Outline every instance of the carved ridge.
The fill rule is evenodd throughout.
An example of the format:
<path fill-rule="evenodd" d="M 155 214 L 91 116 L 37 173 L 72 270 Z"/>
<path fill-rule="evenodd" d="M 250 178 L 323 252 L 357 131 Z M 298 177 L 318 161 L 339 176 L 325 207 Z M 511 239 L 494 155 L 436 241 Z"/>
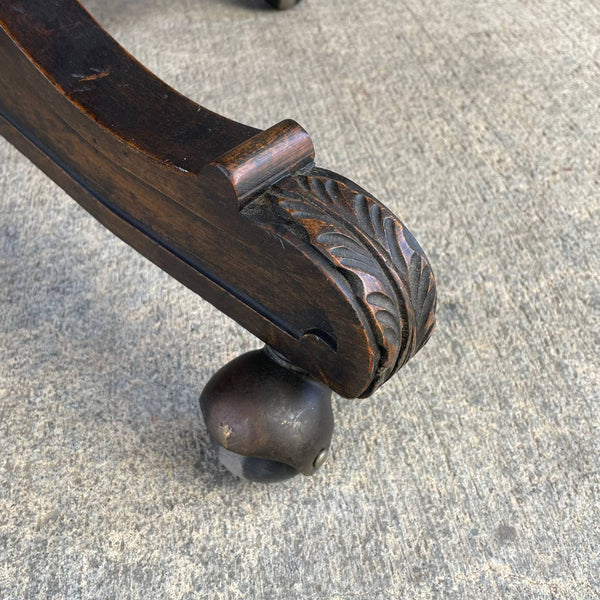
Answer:
<path fill-rule="evenodd" d="M 307 242 L 339 272 L 344 276 L 361 305 L 373 331 L 379 350 L 379 362 L 373 381 L 363 395 L 368 395 L 380 386 L 421 349 L 430 337 L 435 324 L 436 290 L 432 269 L 421 247 L 409 231 L 393 213 L 368 193 L 352 182 L 334 173 L 312 166 L 308 169 L 282 179 L 250 202 L 242 212 L 262 225 L 278 229 L 284 227 L 289 232 Z"/>

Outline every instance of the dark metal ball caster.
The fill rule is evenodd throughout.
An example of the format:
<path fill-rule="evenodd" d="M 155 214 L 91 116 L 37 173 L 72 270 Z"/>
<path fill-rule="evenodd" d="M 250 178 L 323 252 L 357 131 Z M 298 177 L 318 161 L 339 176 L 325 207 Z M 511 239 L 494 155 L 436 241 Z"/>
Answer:
<path fill-rule="evenodd" d="M 295 368 L 269 348 L 246 353 L 228 363 L 213 376 L 201 394 L 200 403 L 204 419 L 219 460 L 233 474 L 252 481 L 270 482 L 287 479 L 297 474 L 312 475 L 326 460 L 333 430 L 333 419 L 330 390 Z"/>
<path fill-rule="evenodd" d="M 270 5 L 280 10 L 285 10 L 293 7 L 297 5 L 301 0 L 266 0 Z"/>

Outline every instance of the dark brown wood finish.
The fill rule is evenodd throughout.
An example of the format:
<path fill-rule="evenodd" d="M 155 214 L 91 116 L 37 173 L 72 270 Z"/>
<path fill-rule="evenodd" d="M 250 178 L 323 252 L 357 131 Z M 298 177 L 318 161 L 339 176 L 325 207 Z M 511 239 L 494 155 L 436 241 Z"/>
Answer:
<path fill-rule="evenodd" d="M 434 328 L 435 282 L 428 261 L 415 239 L 395 216 L 369 194 L 349 180 L 314 166 L 314 149 L 308 134 L 294 121 L 284 121 L 265 132 L 231 121 L 186 99 L 147 71 L 109 37 L 76 0 L 9 0 L 0 4 L 0 132 L 109 229 L 174 277 L 222 310 L 290 361 L 344 397 L 368 396 L 423 346 Z"/>

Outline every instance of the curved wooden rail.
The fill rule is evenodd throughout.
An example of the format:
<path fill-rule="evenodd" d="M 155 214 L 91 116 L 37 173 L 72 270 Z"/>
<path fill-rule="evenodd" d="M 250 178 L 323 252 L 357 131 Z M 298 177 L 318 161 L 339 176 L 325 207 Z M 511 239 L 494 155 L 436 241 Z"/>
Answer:
<path fill-rule="evenodd" d="M 76 0 L 9 0 L 0 4 L 0 132 L 102 223 L 152 261 L 248 329 L 292 363 L 345 397 L 368 396 L 424 345 L 434 325 L 435 285 L 431 268 L 421 248 L 399 220 L 369 194 L 350 181 L 314 166 L 314 149 L 308 134 L 294 121 L 284 121 L 264 132 L 226 119 L 186 99 L 146 70 L 110 37 Z"/>

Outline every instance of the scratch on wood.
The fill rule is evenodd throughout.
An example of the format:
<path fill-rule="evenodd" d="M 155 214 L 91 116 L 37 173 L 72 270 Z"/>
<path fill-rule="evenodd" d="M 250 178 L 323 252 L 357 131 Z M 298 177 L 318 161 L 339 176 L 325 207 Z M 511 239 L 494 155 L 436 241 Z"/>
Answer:
<path fill-rule="evenodd" d="M 73 94 L 77 93 L 81 93 L 89 91 L 93 91 L 95 88 L 94 86 L 90 85 L 86 85 L 84 86 L 83 86 L 73 90 Z"/>
<path fill-rule="evenodd" d="M 110 69 L 106 69 L 104 70 L 98 71 L 94 73 L 87 76 L 81 76 L 79 80 L 79 82 L 83 82 L 94 81 L 100 79 L 101 79 L 110 75 Z M 91 69 L 94 70 L 96 69 Z"/>

